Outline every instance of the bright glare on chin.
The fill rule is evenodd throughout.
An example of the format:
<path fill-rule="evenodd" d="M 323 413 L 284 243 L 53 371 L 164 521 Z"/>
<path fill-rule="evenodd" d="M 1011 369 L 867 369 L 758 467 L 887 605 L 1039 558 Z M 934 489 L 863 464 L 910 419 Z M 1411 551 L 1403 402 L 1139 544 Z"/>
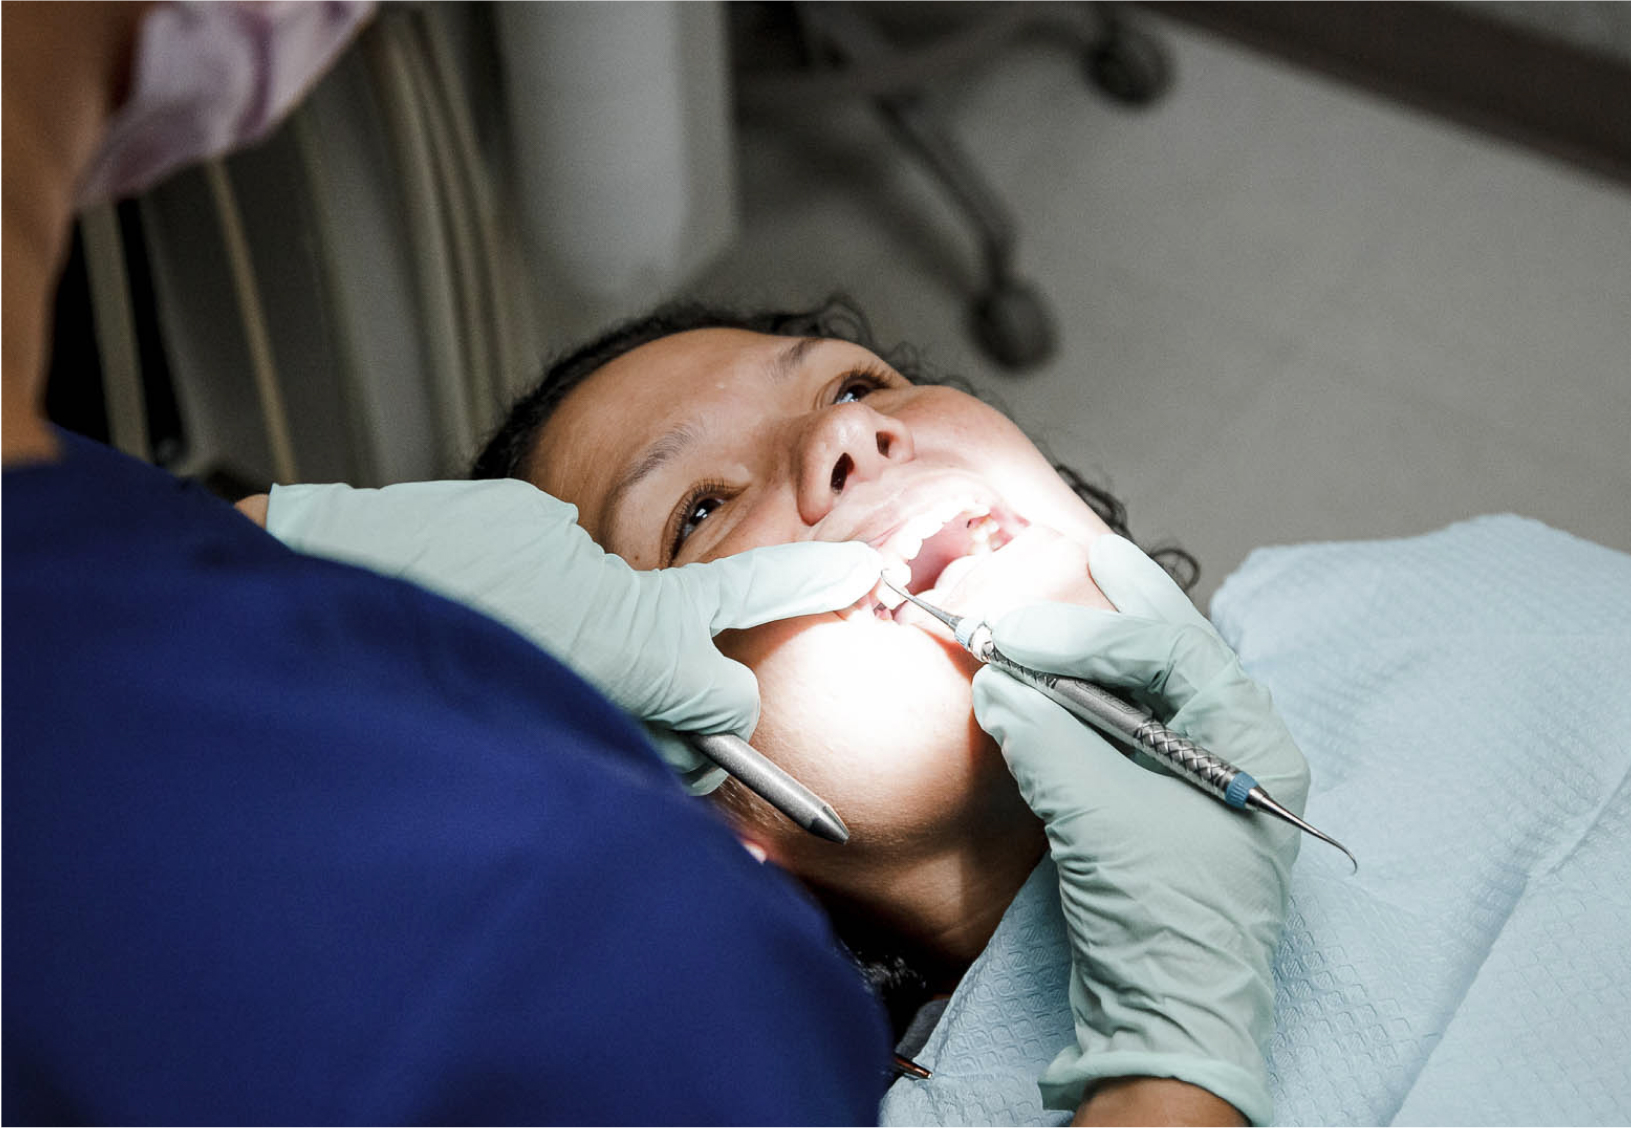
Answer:
<path fill-rule="evenodd" d="M 1013 790 L 995 744 L 973 721 L 970 682 L 976 663 L 954 644 L 918 628 L 861 615 L 845 621 L 833 616 L 816 616 L 720 636 L 723 650 L 756 669 L 764 710 L 753 744 L 833 805 L 852 831 L 846 851 L 881 846 L 911 849 L 969 829 L 966 816 L 993 784 Z"/>

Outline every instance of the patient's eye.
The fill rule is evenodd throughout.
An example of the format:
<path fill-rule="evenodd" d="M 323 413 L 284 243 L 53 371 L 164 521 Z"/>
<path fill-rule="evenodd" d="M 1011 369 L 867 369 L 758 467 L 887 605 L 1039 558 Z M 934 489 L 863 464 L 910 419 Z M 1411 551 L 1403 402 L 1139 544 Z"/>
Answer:
<path fill-rule="evenodd" d="M 857 402 L 873 392 L 889 386 L 889 381 L 883 373 L 874 369 L 864 368 L 849 372 L 840 384 L 833 404 L 840 404 Z"/>
<path fill-rule="evenodd" d="M 696 527 L 722 504 L 722 499 L 711 497 L 700 500 L 690 507 L 690 511 L 683 521 L 679 534 L 682 540 L 694 532 Z"/>
<path fill-rule="evenodd" d="M 718 483 L 703 483 L 691 491 L 675 510 L 670 520 L 669 558 L 676 556 L 687 540 L 708 517 L 723 505 L 726 499 Z"/>

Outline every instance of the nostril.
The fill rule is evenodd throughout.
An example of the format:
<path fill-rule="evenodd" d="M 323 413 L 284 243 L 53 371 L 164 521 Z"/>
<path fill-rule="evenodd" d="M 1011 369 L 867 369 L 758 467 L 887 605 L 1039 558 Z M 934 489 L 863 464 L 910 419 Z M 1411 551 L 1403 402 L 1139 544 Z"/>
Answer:
<path fill-rule="evenodd" d="M 831 477 L 831 488 L 834 493 L 842 493 L 848 476 L 853 468 L 853 461 L 847 453 L 842 455 L 835 465 Z"/>
<path fill-rule="evenodd" d="M 888 458 L 891 445 L 890 437 L 885 432 L 878 432 L 876 436 L 876 443 L 878 452 L 881 457 Z"/>

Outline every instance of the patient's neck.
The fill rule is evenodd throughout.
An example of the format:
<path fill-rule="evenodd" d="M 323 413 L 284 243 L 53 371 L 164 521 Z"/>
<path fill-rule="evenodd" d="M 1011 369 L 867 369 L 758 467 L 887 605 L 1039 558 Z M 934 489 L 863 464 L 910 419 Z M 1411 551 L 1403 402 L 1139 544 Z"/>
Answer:
<path fill-rule="evenodd" d="M 870 934 L 907 960 L 936 992 L 949 992 L 990 939 L 1007 908 L 1048 848 L 1040 820 L 1001 830 L 971 835 L 947 848 L 917 858 L 853 869 L 844 875 L 843 889 L 823 888 L 822 893 L 841 935 Z"/>

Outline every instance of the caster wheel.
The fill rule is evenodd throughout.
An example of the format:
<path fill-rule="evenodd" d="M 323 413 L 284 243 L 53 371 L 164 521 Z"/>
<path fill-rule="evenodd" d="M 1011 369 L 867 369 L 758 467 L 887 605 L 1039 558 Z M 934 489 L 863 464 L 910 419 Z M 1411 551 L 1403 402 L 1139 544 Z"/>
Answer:
<path fill-rule="evenodd" d="M 1171 66 L 1164 48 L 1155 40 L 1142 32 L 1121 28 L 1088 51 L 1085 67 L 1091 80 L 1111 99 L 1127 106 L 1145 106 L 1157 101 L 1171 86 Z"/>
<path fill-rule="evenodd" d="M 1047 359 L 1054 351 L 1054 334 L 1051 318 L 1043 302 L 1033 288 L 1021 282 L 1007 280 L 976 299 L 971 309 L 972 332 L 984 352 L 1002 366 L 1011 370 L 1030 368 Z"/>

